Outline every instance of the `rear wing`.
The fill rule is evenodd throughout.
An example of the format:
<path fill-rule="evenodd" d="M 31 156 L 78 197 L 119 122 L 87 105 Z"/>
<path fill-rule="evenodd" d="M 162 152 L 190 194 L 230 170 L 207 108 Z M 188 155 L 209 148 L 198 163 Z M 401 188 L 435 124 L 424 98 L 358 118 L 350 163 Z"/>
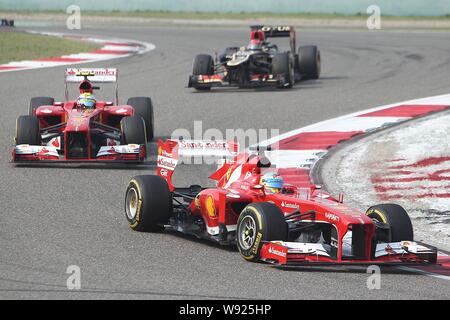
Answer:
<path fill-rule="evenodd" d="M 65 97 L 68 102 L 68 83 L 80 83 L 86 80 L 92 83 L 115 83 L 116 99 L 116 105 L 118 105 L 118 68 L 66 68 L 64 75 L 65 87 Z"/>
<path fill-rule="evenodd" d="M 259 30 L 263 31 L 264 33 L 265 38 L 290 37 L 290 43 L 291 51 L 294 55 L 296 51 L 296 35 L 295 30 L 293 26 L 271 26 L 255 25 L 250 26 L 250 27 L 252 31 Z"/>
<path fill-rule="evenodd" d="M 224 161 L 236 158 L 239 148 L 238 143 L 231 141 L 230 142 L 217 140 L 180 140 L 170 139 L 165 142 L 161 140 L 158 141 L 157 172 L 158 175 L 166 180 L 171 191 L 175 189 L 174 185 L 172 183 L 172 176 L 176 167 L 183 158 L 206 157 L 212 157 Z"/>

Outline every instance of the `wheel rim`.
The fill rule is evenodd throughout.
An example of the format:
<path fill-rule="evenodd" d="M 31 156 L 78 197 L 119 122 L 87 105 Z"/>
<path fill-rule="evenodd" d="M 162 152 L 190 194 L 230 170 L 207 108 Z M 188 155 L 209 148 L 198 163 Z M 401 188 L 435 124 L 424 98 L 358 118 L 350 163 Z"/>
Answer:
<path fill-rule="evenodd" d="M 136 189 L 134 188 L 130 188 L 127 193 L 126 198 L 126 214 L 129 220 L 133 220 L 136 216 L 138 208 L 138 194 Z"/>
<path fill-rule="evenodd" d="M 245 250 L 249 249 L 254 245 L 256 237 L 256 224 L 254 219 L 250 216 L 245 216 L 242 220 L 239 227 L 239 243 L 241 247 Z"/>

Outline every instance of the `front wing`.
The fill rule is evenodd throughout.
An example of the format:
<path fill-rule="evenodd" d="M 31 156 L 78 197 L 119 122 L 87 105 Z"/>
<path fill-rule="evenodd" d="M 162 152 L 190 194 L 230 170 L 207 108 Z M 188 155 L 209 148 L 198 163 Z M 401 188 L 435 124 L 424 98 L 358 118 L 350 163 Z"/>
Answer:
<path fill-rule="evenodd" d="M 432 264 L 437 262 L 437 249 L 434 247 L 430 247 L 409 241 L 396 242 L 392 243 L 383 243 L 377 244 L 373 258 L 364 260 L 360 259 L 355 260 L 350 257 L 338 259 L 333 259 L 330 254 L 327 245 L 312 243 L 303 243 L 274 241 L 272 242 L 265 242 L 262 247 L 260 253 L 260 259 L 265 262 L 283 266 L 328 265 L 400 265 L 423 264 Z"/>
<path fill-rule="evenodd" d="M 60 154 L 56 147 L 31 145 L 23 144 L 25 145 L 17 145 L 13 147 L 12 154 L 12 162 L 37 162 L 41 161 L 58 162 L 78 162 L 101 161 L 128 161 L 135 162 L 144 161 L 146 158 L 146 150 L 144 145 L 133 144 L 110 146 L 102 146 L 95 157 L 87 158 L 66 158 L 64 155 Z"/>
<path fill-rule="evenodd" d="M 188 87 L 201 88 L 218 87 L 239 86 L 239 83 L 230 82 L 226 81 L 220 74 L 216 74 L 214 75 L 190 75 L 188 83 Z M 289 82 L 287 78 L 283 76 L 274 77 L 271 75 L 255 75 L 244 84 L 245 87 L 251 87 L 274 86 L 289 86 Z"/>

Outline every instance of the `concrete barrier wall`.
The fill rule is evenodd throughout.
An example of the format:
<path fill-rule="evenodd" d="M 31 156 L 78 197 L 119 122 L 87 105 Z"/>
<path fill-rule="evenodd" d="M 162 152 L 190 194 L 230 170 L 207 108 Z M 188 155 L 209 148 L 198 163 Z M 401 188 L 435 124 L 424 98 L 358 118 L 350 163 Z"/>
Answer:
<path fill-rule="evenodd" d="M 262 12 L 285 13 L 332 13 L 349 14 L 366 13 L 368 6 L 375 4 L 381 8 L 381 13 L 387 15 L 406 15 L 439 16 L 450 14 L 450 0 L 0 0 L 0 10 L 64 10 L 70 5 L 75 4 L 80 6 L 82 10 L 116 10 L 127 11 L 142 10 L 165 11 L 197 12 Z"/>

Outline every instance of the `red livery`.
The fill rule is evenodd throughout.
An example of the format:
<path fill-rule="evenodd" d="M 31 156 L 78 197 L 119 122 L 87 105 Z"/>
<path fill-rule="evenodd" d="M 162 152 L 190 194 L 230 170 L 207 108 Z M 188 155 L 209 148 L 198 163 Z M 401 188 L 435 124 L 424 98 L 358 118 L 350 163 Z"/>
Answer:
<path fill-rule="evenodd" d="M 242 256 L 249 261 L 263 261 L 279 265 L 362 264 L 415 264 L 437 263 L 437 248 L 415 242 L 410 218 L 403 208 L 395 204 L 383 204 L 372 206 L 365 212 L 346 206 L 342 196 L 335 198 L 315 185 L 302 188 L 284 184 L 277 193 L 268 188 L 263 177 L 273 174 L 276 183 L 282 181 L 264 154 L 269 148 L 256 147 L 257 152 L 238 154 L 236 145 L 224 142 L 214 150 L 218 156 L 226 158 L 217 171 L 209 177 L 217 182 L 215 187 L 206 188 L 196 185 L 184 188 L 175 187 L 172 183 L 172 175 L 181 157 L 207 154 L 212 155 L 207 144 L 199 145 L 184 143 L 174 140 L 158 143 L 158 175 L 135 176 L 130 182 L 126 191 L 125 204 L 126 217 L 132 229 L 139 231 L 157 231 L 169 229 L 226 244 L 237 245 Z"/>
<path fill-rule="evenodd" d="M 119 105 L 118 100 L 117 80 L 118 72 L 116 68 L 104 69 L 99 68 L 89 69 L 80 69 L 70 68 L 65 70 L 65 82 L 66 86 L 65 97 L 66 102 L 55 102 L 54 98 L 48 97 L 36 97 L 31 99 L 28 115 L 21 116 L 17 119 L 15 145 L 12 152 L 12 162 L 47 161 L 142 161 L 146 159 L 146 147 L 147 139 L 153 139 L 153 107 L 150 97 L 141 97 L 129 98 L 126 105 Z M 116 82 L 116 102 L 96 100 L 93 92 L 101 88 L 93 85 L 97 82 Z M 68 91 L 67 84 L 72 82 L 79 83 L 79 91 L 80 95 L 77 100 L 68 100 Z"/>

